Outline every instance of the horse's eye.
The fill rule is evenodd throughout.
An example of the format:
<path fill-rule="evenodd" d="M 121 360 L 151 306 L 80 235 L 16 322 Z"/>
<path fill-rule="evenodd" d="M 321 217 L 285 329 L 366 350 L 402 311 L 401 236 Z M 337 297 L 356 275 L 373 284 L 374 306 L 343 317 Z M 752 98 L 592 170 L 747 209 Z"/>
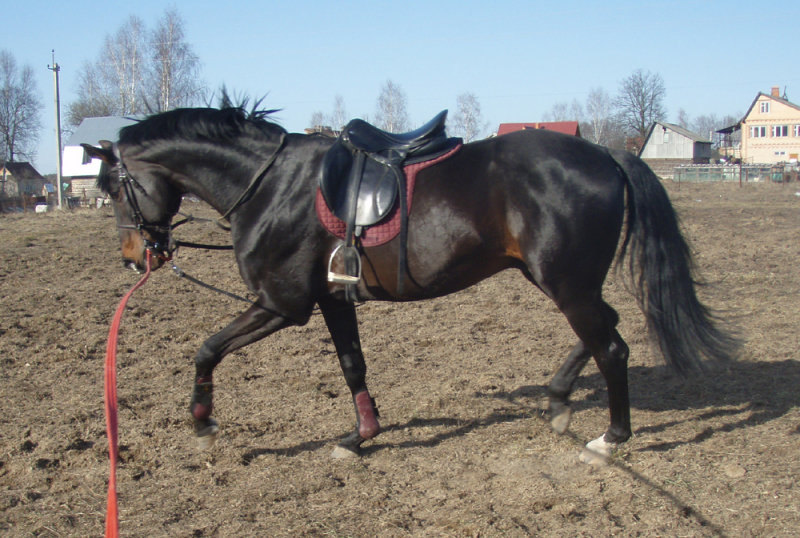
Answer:
<path fill-rule="evenodd" d="M 109 192 L 110 197 L 116 202 L 121 202 L 123 197 L 122 189 L 118 186 L 120 185 L 115 185 Z"/>

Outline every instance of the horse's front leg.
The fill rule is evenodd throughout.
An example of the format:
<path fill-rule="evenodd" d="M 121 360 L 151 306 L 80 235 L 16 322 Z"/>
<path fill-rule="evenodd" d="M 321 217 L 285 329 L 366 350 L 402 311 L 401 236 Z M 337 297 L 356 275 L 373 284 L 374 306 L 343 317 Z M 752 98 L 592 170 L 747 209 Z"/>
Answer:
<path fill-rule="evenodd" d="M 355 430 L 342 439 L 334 450 L 332 456 L 340 458 L 359 454 L 360 446 L 365 440 L 373 438 L 380 433 L 380 426 L 377 419 L 378 415 L 374 402 L 369 393 L 365 382 L 366 366 L 361 349 L 355 308 L 351 303 L 327 297 L 319 301 L 319 305 L 335 346 L 343 374 L 352 396 L 356 414 L 356 425 Z"/>
<path fill-rule="evenodd" d="M 213 370 L 227 354 L 267 336 L 271 333 L 296 323 L 267 310 L 258 305 L 253 305 L 222 330 L 206 340 L 197 353 L 195 361 L 196 367 L 196 374 L 190 407 L 200 448 L 207 449 L 213 445 L 219 428 L 216 421 L 211 417 L 213 406 Z"/>

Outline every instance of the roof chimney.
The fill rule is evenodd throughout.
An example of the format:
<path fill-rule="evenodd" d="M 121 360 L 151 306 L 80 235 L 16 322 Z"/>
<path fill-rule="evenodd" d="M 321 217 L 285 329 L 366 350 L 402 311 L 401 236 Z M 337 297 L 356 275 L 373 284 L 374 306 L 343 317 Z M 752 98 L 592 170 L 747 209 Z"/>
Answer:
<path fill-rule="evenodd" d="M 773 86 L 771 89 L 771 96 L 773 97 L 780 98 L 780 88 L 777 86 Z"/>

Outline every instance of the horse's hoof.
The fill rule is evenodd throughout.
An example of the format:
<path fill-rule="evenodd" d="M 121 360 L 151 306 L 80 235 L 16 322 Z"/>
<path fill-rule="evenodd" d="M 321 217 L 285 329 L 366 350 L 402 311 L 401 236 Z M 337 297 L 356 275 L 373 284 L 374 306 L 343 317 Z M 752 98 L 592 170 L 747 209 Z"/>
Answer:
<path fill-rule="evenodd" d="M 600 436 L 600 437 L 588 443 L 579 456 L 579 460 L 583 463 L 591 465 L 606 465 L 614 449 L 619 445 L 616 443 L 608 443 L 604 440 L 604 436 Z"/>
<path fill-rule="evenodd" d="M 196 432 L 197 436 L 198 448 L 202 451 L 210 450 L 215 443 L 219 430 L 218 424 L 213 419 L 209 419 L 209 424 Z"/>
<path fill-rule="evenodd" d="M 567 431 L 571 418 L 572 411 L 570 407 L 567 406 L 560 412 L 554 416 L 551 420 L 551 426 L 555 432 L 559 434 L 563 434 Z"/>
<path fill-rule="evenodd" d="M 337 445 L 333 450 L 330 456 L 335 459 L 348 459 L 355 458 L 360 456 L 359 452 L 350 449 L 341 445 Z"/>

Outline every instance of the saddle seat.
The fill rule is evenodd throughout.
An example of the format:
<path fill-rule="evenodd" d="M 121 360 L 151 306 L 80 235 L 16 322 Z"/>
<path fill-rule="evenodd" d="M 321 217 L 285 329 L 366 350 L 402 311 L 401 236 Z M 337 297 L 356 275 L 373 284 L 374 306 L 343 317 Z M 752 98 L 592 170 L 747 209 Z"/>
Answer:
<path fill-rule="evenodd" d="M 370 153 L 382 153 L 392 151 L 403 153 L 409 158 L 416 155 L 427 155 L 439 151 L 447 140 L 445 129 L 447 110 L 444 110 L 423 126 L 405 133 L 391 133 L 380 129 L 360 119 L 355 119 L 348 123 L 342 134 L 353 148 Z"/>
<path fill-rule="evenodd" d="M 460 139 L 448 138 L 445 131 L 446 109 L 421 127 L 408 133 L 395 134 L 384 131 L 360 119 L 355 119 L 348 123 L 337 140 L 324 156 L 320 188 L 326 203 L 335 216 L 348 223 L 354 218 L 353 225 L 360 228 L 373 225 L 385 218 L 393 207 L 404 183 L 402 165 L 431 159 L 448 151 L 460 143 Z"/>

